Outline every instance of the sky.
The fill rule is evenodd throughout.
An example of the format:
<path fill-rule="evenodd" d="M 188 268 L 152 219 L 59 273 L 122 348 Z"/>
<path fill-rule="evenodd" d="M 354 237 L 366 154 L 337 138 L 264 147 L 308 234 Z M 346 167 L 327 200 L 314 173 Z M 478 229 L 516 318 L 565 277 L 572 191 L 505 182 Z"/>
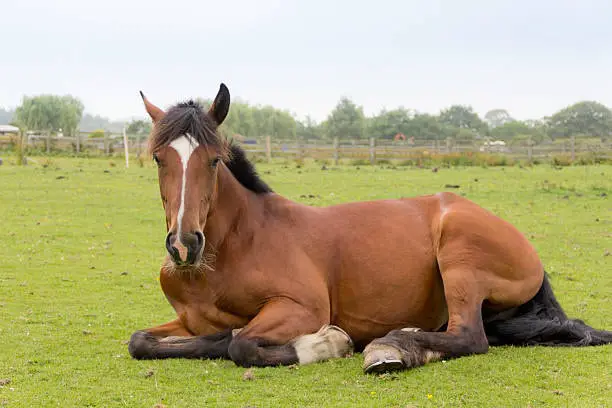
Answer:
<path fill-rule="evenodd" d="M 138 91 L 142 89 L 152 102 L 164 108 L 190 97 L 214 97 L 221 82 L 227 85 L 233 98 L 289 110 L 301 119 L 306 115 L 322 121 L 343 95 L 352 99 L 369 115 L 401 106 L 432 114 L 453 104 L 469 104 L 481 115 L 494 108 L 505 108 L 517 119 L 540 118 L 580 100 L 595 100 L 612 107 L 612 2 L 605 0 L 401 0 L 353 1 L 309 0 L 168 1 L 146 0 L 26 0 L 1 2 L 0 106 L 17 107 L 23 95 L 48 93 L 77 95 L 84 103 L 86 112 L 117 119 L 145 116 Z"/>

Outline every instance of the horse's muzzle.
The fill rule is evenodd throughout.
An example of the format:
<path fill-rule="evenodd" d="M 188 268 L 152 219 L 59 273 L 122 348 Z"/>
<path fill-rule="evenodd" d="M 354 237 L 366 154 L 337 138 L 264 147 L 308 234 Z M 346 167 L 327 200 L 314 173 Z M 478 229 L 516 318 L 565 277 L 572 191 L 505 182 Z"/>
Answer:
<path fill-rule="evenodd" d="M 205 241 L 203 233 L 199 231 L 183 233 L 178 240 L 178 235 L 172 232 L 168 233 L 166 240 L 166 248 L 170 256 L 177 266 L 190 266 L 196 264 L 200 261 Z"/>

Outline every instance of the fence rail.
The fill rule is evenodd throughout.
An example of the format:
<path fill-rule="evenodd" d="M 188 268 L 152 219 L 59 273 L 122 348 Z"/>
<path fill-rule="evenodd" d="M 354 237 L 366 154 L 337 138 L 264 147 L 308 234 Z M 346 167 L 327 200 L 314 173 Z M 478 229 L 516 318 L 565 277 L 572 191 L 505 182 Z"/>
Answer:
<path fill-rule="evenodd" d="M 306 141 L 292 141 L 275 140 L 268 136 L 240 143 L 248 154 L 270 161 L 276 158 L 315 159 L 330 160 L 336 163 L 343 159 L 354 160 L 358 159 L 375 163 L 380 160 L 403 160 L 425 155 L 444 155 L 462 153 L 485 153 L 502 155 L 521 160 L 548 159 L 557 155 L 567 155 L 572 160 L 585 153 L 607 160 L 612 160 L 612 140 L 607 140 L 571 138 L 553 142 L 536 145 L 527 141 L 519 145 L 488 145 L 484 141 L 468 142 L 445 140 L 419 140 L 396 142 L 385 140 L 345 140 L 335 139 L 331 141 L 316 140 Z M 115 155 L 124 153 L 124 135 L 105 134 L 103 138 L 71 137 L 55 137 L 36 135 L 29 135 L 24 141 L 29 149 L 45 152 L 62 151 L 74 153 L 91 152 L 104 155 Z M 138 135 L 127 135 L 128 153 L 138 156 L 146 151 L 146 138 Z M 16 143 L 18 136 L 0 136 L 0 148 L 7 148 Z"/>

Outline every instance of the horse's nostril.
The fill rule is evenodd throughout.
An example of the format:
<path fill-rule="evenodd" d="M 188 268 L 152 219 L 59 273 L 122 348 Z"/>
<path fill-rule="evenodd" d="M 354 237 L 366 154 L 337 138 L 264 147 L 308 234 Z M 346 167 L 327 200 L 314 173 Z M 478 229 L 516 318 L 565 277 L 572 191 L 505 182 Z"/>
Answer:
<path fill-rule="evenodd" d="M 172 233 L 168 233 L 165 241 L 166 249 L 170 252 L 172 252 L 173 244 Z"/>
<path fill-rule="evenodd" d="M 196 263 L 199 258 L 201 254 L 204 243 L 204 237 L 201 231 L 195 231 L 189 234 L 186 234 L 185 239 L 188 243 L 187 245 L 188 249 L 188 261 L 191 263 Z"/>
<path fill-rule="evenodd" d="M 195 233 L 197 240 L 197 248 L 201 249 L 204 244 L 204 236 L 202 232 L 197 231 Z"/>
<path fill-rule="evenodd" d="M 178 250 L 174 247 L 174 243 L 176 238 L 175 234 L 169 232 L 166 238 L 165 245 L 168 252 L 173 258 L 175 261 L 180 260 L 180 256 Z"/>

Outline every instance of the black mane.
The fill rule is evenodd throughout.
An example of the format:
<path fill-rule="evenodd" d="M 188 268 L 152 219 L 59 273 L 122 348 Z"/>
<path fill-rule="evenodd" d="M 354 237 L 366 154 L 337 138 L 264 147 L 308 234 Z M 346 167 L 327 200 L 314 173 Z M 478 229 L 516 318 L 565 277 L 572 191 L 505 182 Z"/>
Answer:
<path fill-rule="evenodd" d="M 178 104 L 169 109 L 162 119 L 155 125 L 150 141 L 149 149 L 152 153 L 183 135 L 188 134 L 201 145 L 214 147 L 220 151 L 227 167 L 238 181 L 246 188 L 258 194 L 272 192 L 271 188 L 259 177 L 253 165 L 247 158 L 245 153 L 241 147 L 234 143 L 228 143 L 226 139 L 219 136 L 216 131 L 218 125 L 198 103 L 191 100 L 190 101 Z"/>
<path fill-rule="evenodd" d="M 226 165 L 238 181 L 246 188 L 258 194 L 274 192 L 258 175 L 253 165 L 247 158 L 245 153 L 241 147 L 234 143 L 230 143 L 230 157 Z"/>

